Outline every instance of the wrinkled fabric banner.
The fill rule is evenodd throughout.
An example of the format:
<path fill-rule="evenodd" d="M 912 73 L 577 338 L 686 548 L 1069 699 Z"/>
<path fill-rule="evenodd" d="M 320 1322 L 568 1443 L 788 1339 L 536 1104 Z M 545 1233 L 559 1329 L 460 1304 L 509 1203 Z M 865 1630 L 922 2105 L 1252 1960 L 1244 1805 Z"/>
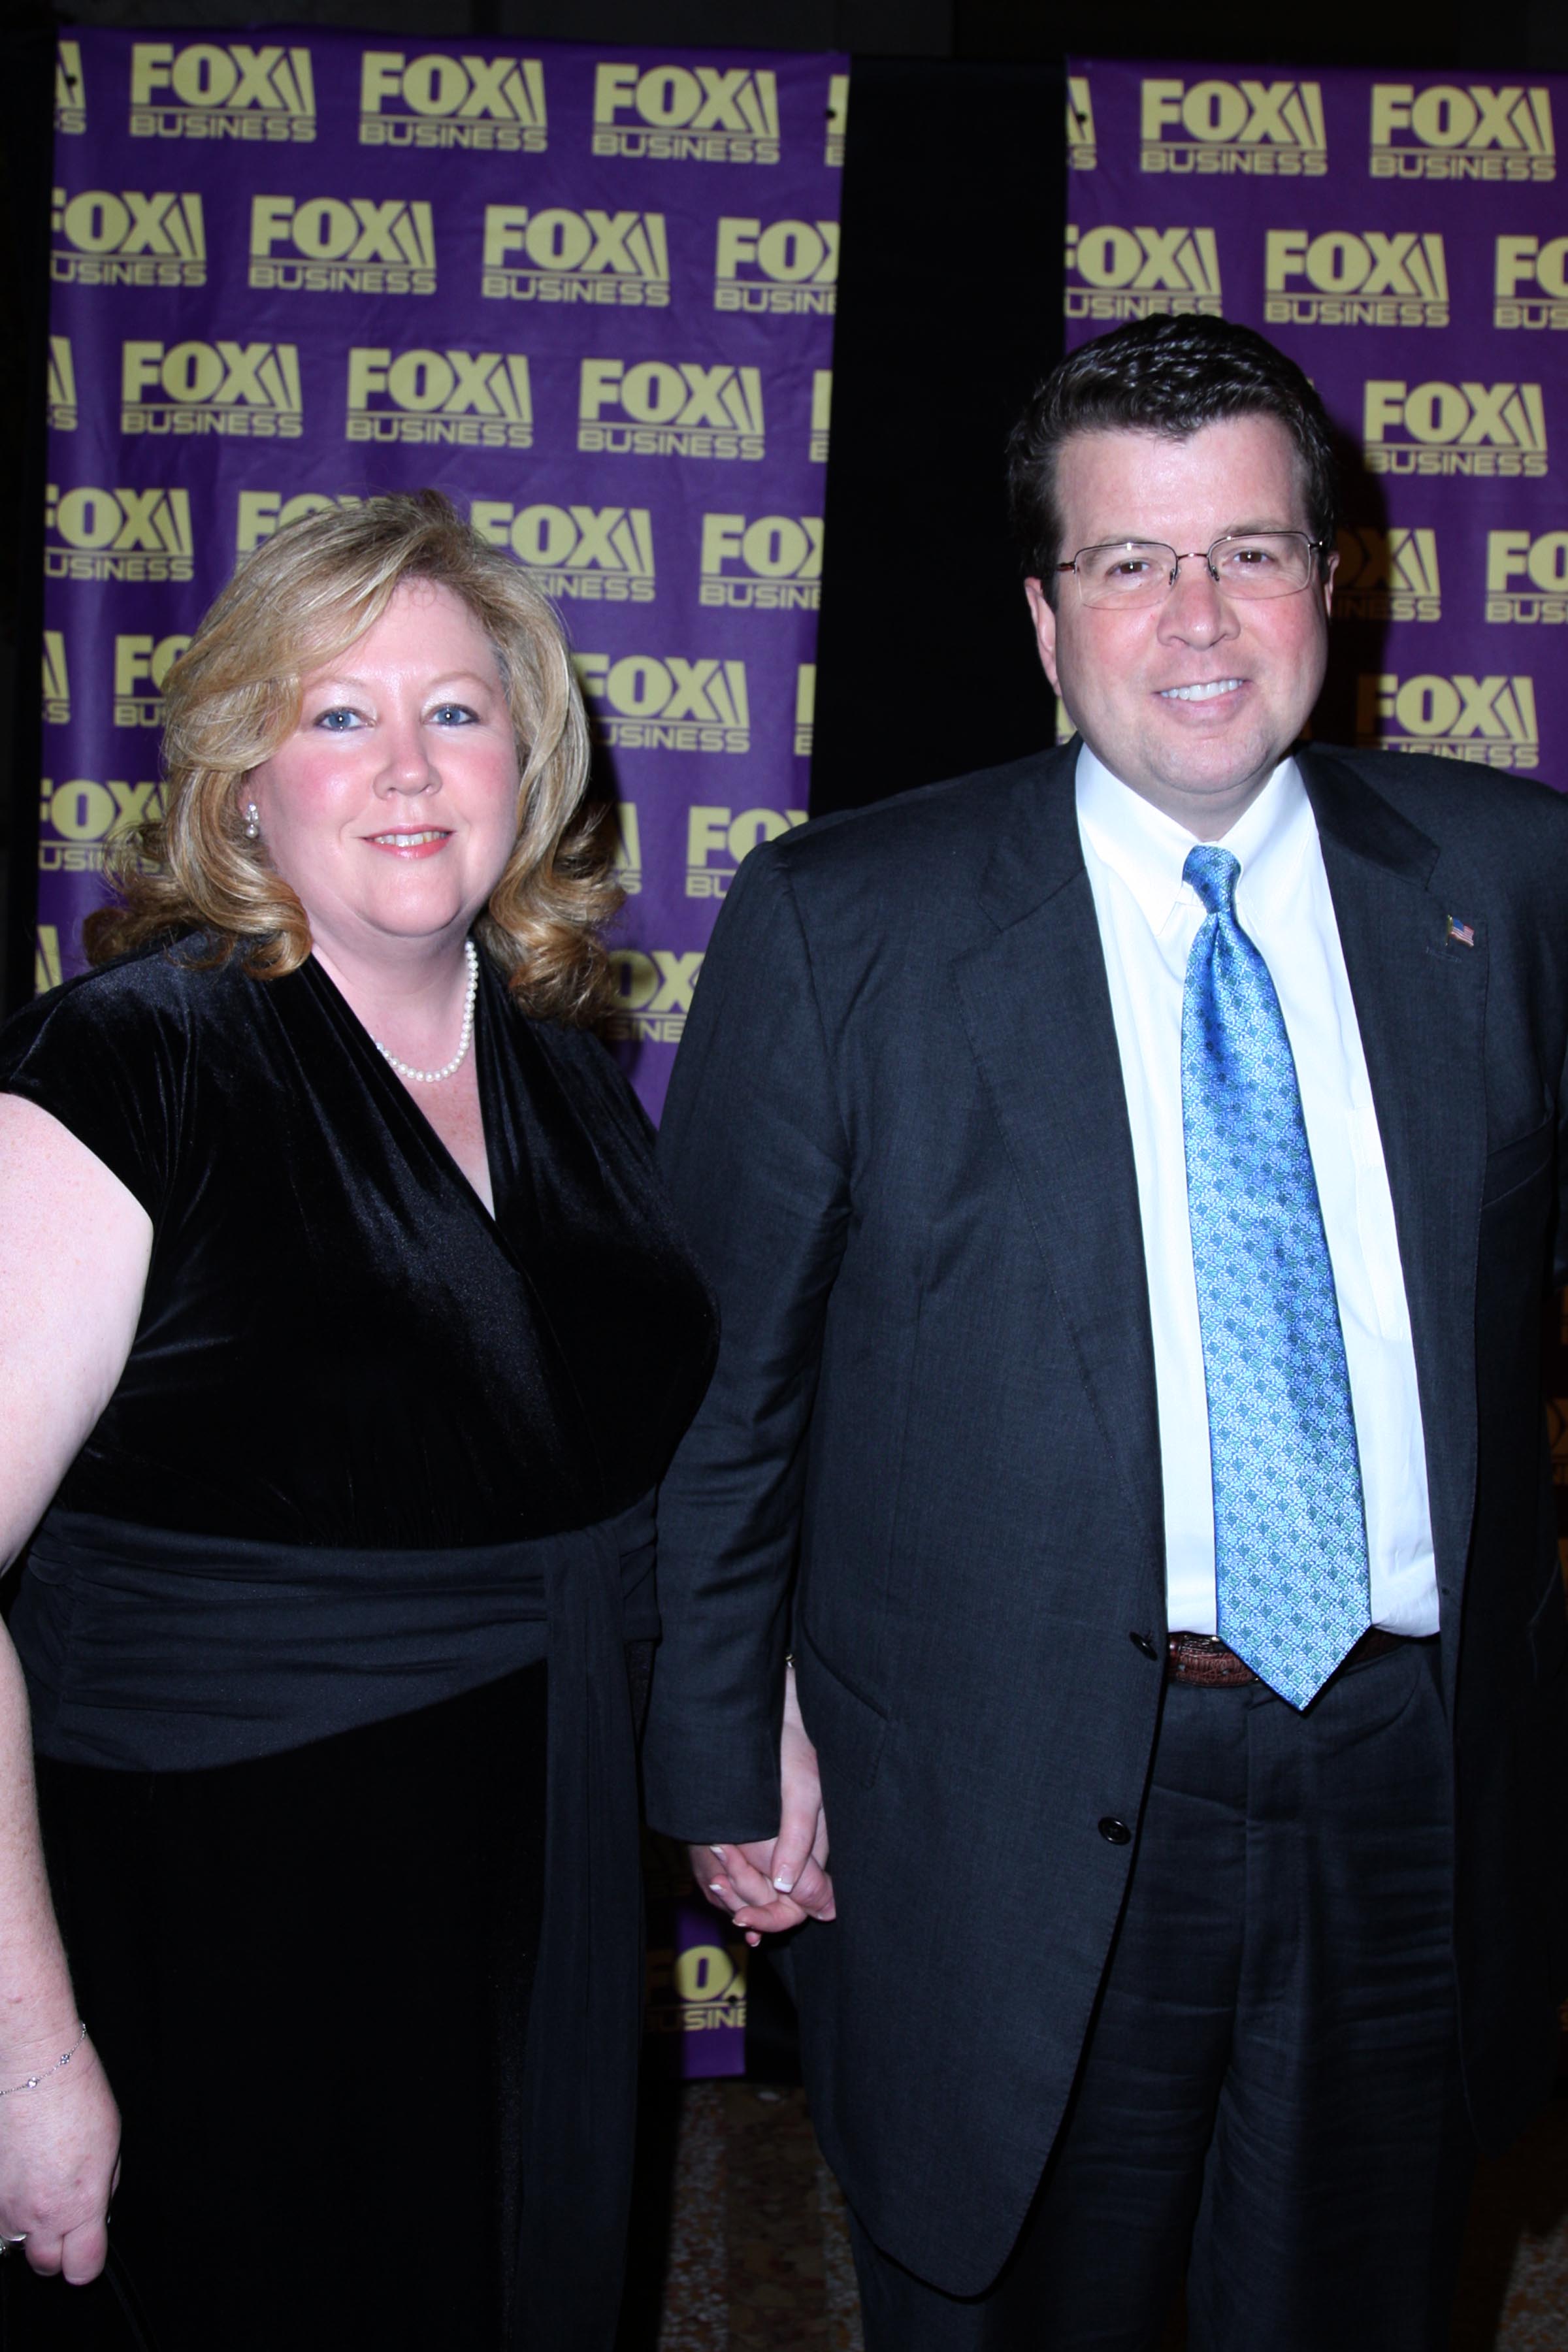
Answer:
<path fill-rule="evenodd" d="M 151 37 L 86 27 L 59 44 L 53 237 L 38 984 L 79 968 L 79 919 L 100 898 L 103 841 L 156 803 L 161 681 L 237 557 L 309 508 L 379 490 L 438 487 L 560 604 L 619 802 L 621 877 L 632 898 L 617 935 L 618 1031 L 641 1095 L 656 1117 L 714 914 L 740 856 L 806 813 L 847 73 L 844 58 L 297 33 Z"/>
<path fill-rule="evenodd" d="M 1342 436 L 1347 498 L 1334 599 L 1336 659 L 1312 728 L 1326 740 L 1430 752 L 1568 786 L 1568 199 L 1555 134 L 1568 120 L 1568 77 L 1510 78 L 1079 59 L 1069 64 L 1069 194 L 1065 290 L 1069 349 L 1118 320 L 1156 311 L 1219 311 L 1260 329 L 1311 375 Z"/>

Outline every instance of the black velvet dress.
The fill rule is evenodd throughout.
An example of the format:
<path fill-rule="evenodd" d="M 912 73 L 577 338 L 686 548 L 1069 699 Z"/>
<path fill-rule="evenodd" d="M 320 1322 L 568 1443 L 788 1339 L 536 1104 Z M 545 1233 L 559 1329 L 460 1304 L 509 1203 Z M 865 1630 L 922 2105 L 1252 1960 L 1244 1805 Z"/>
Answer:
<path fill-rule="evenodd" d="M 80 2291 L 3 2265 L 7 2345 L 122 2346 L 130 2306 L 158 2352 L 245 2352 L 282 2343 L 604 2352 L 614 2335 L 640 2000 L 637 1792 L 624 1644 L 655 1634 L 647 1496 L 703 1391 L 715 1337 L 711 1303 L 664 1208 L 641 1109 L 593 1039 L 521 1018 L 483 961 L 475 1046 L 495 1209 L 493 1219 L 316 961 L 272 983 L 194 968 L 174 950 L 132 957 L 39 1000 L 0 1037 L 0 1085 L 53 1113 L 126 1184 L 153 1222 L 144 1308 L 123 1376 L 31 1544 L 10 1622 L 30 1683 L 47 1857 L 82 2007 L 123 2110 L 123 2168 L 107 2282 Z"/>

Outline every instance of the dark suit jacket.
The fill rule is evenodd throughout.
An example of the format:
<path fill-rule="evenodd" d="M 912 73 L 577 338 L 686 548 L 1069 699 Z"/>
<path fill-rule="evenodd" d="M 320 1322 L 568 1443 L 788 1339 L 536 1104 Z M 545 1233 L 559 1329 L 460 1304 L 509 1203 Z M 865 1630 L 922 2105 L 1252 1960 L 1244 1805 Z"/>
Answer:
<path fill-rule="evenodd" d="M 981 2291 L 1008 2252 L 1056 2136 L 1137 1849 L 1101 1834 L 1102 1819 L 1138 1824 L 1161 1704 L 1165 1594 L 1154 1375 L 1133 1159 L 1101 947 L 1076 826 L 1072 747 L 806 827 L 746 859 L 715 932 L 669 1094 L 661 1152 L 686 1226 L 721 1297 L 720 1370 L 660 1498 L 660 1592 L 665 1625 L 646 1757 L 653 1822 L 687 1840 L 763 1838 L 777 1828 L 776 1733 L 786 1644 L 823 1775 L 839 1918 L 799 1935 L 795 1960 L 813 2120 L 854 2206 L 888 2252 L 952 2293 Z M 1315 750 L 1302 754 L 1376 1103 L 1408 1296 L 1426 1447 L 1456 1782 L 1458 1962 L 1470 2112 L 1483 2146 L 1504 2143 L 1546 2088 L 1556 2044 L 1553 1998 L 1568 1975 L 1568 1638 L 1540 1403 L 1542 1303 L 1564 1265 L 1568 1013 L 1568 803 L 1542 787 L 1427 757 Z"/>

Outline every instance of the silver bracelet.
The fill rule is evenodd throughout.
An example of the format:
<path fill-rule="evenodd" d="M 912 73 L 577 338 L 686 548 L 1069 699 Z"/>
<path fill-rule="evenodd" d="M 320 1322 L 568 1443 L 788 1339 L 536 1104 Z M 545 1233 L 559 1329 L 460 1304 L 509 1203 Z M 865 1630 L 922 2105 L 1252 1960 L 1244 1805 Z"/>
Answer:
<path fill-rule="evenodd" d="M 36 2089 L 49 2076 L 67 2068 L 86 2041 L 88 2031 L 85 2021 L 79 2021 L 79 2034 L 77 2042 L 65 2052 L 41 2075 L 31 2075 L 22 2082 L 0 2091 L 0 2099 L 13 2095 L 21 2091 Z"/>

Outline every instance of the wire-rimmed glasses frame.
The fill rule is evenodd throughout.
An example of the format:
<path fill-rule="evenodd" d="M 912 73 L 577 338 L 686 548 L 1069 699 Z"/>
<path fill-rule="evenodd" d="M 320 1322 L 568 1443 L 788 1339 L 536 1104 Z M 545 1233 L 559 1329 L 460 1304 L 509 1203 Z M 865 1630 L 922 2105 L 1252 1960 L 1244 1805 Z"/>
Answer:
<path fill-rule="evenodd" d="M 1183 562 L 1203 559 L 1211 580 L 1224 593 L 1243 599 L 1266 599 L 1301 593 L 1310 585 L 1325 544 L 1303 530 L 1224 532 L 1205 550 L 1180 552 L 1168 543 L 1131 540 L 1081 548 L 1071 561 L 1056 566 L 1058 573 L 1072 572 L 1077 579 L 1080 604 L 1092 608 L 1148 606 L 1163 603 L 1176 584 Z"/>

